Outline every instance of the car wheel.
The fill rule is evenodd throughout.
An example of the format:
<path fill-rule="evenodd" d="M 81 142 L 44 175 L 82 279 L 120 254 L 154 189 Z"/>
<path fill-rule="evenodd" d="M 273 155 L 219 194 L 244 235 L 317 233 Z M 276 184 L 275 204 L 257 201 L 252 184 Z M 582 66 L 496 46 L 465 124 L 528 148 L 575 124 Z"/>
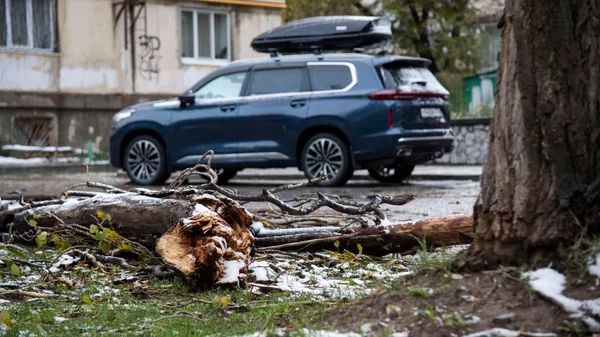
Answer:
<path fill-rule="evenodd" d="M 345 184 L 351 176 L 353 172 L 352 164 L 350 158 L 348 146 L 337 136 L 327 133 L 322 133 L 311 137 L 304 146 L 301 158 L 301 165 L 306 177 L 309 179 L 317 178 L 323 175 L 329 175 L 327 179 L 319 182 L 317 185 L 324 186 L 337 186 Z"/>
<path fill-rule="evenodd" d="M 145 135 L 134 138 L 126 147 L 124 155 L 124 168 L 132 182 L 139 185 L 155 185 L 162 184 L 168 179 L 169 175 L 167 164 L 167 158 L 162 144 L 154 137 Z"/>
<path fill-rule="evenodd" d="M 383 183 L 397 183 L 401 182 L 407 178 L 411 175 L 416 165 L 403 165 L 401 166 L 397 166 L 383 167 L 375 169 L 369 169 L 368 171 L 371 177 Z"/>

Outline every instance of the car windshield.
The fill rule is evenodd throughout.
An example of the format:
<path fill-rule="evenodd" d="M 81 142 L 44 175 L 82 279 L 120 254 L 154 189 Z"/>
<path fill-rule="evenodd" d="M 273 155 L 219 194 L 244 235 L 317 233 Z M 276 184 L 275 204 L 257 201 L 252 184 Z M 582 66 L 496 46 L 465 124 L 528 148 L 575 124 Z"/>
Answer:
<path fill-rule="evenodd" d="M 433 73 L 427 68 L 423 66 L 410 65 L 395 63 L 384 65 L 381 69 L 381 74 L 384 84 L 387 89 L 396 89 L 401 91 L 414 92 L 428 92 L 448 94 L 449 93 L 437 79 Z"/>

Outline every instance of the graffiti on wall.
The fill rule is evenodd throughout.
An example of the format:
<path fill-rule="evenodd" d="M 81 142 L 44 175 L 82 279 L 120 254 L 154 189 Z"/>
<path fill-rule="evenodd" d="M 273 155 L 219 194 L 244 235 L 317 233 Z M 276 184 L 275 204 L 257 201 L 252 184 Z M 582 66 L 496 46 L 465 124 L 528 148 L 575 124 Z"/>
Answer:
<path fill-rule="evenodd" d="M 140 62 L 139 66 L 140 74 L 144 79 L 152 80 L 154 76 L 157 80 L 160 69 L 159 68 L 159 61 L 161 57 L 158 53 L 162 44 L 160 40 L 157 36 L 143 35 L 139 36 L 140 56 Z"/>

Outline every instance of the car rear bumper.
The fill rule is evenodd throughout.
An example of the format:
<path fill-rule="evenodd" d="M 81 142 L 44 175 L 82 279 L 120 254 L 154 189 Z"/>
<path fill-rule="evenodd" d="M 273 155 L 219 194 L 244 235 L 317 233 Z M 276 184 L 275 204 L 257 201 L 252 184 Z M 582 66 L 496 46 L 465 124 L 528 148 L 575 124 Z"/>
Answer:
<path fill-rule="evenodd" d="M 363 160 L 357 160 L 358 166 L 368 168 L 374 167 L 389 166 L 400 163 L 420 164 L 441 157 L 446 153 L 451 152 L 454 148 L 454 136 L 451 128 L 445 129 L 436 129 L 406 130 L 394 135 L 388 135 L 385 140 L 381 140 L 380 144 L 389 144 L 386 150 L 380 148 L 379 154 L 378 158 L 366 158 Z"/>

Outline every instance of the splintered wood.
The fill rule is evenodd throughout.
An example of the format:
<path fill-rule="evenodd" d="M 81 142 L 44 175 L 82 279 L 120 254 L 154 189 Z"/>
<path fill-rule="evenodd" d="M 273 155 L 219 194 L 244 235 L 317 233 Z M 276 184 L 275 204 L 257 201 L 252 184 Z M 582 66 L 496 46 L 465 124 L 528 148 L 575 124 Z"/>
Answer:
<path fill-rule="evenodd" d="M 248 228 L 252 223 L 252 217 L 234 201 L 228 198 L 219 198 L 209 195 L 191 197 L 190 201 L 196 204 L 192 215 L 180 220 L 157 241 L 156 249 L 166 264 L 178 270 L 201 286 L 216 284 L 240 285 L 245 283 L 247 278 L 247 267 L 254 240 Z"/>

